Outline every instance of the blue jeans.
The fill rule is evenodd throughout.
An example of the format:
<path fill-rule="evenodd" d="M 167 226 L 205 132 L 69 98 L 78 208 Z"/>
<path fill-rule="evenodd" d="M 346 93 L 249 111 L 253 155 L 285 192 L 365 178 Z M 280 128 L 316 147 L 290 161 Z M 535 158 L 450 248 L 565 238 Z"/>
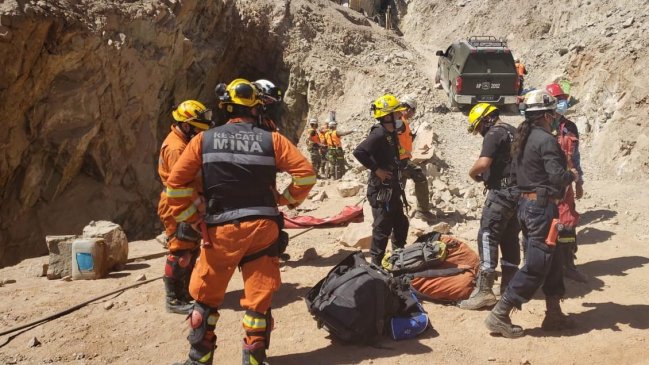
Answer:
<path fill-rule="evenodd" d="M 542 289 L 546 297 L 555 296 L 563 296 L 565 292 L 562 269 L 563 261 L 561 255 L 555 255 L 555 246 L 550 246 L 545 243 L 551 225 L 552 219 L 558 217 L 557 205 L 549 201 L 546 206 L 539 206 L 536 202 L 522 197 L 519 201 L 518 218 L 523 234 L 523 243 L 526 248 L 525 262 L 523 267 L 517 272 L 510 282 L 504 296 L 519 309 L 523 303 L 527 303 L 542 284 Z"/>
<path fill-rule="evenodd" d="M 498 253 L 499 246 L 502 253 L 501 267 L 508 266 L 518 269 L 520 261 L 520 247 L 518 235 L 521 230 L 516 216 L 519 196 L 519 192 L 516 188 L 490 189 L 483 207 L 480 228 L 478 232 L 478 247 L 480 258 L 480 270 L 484 272 L 495 272 L 498 262 Z"/>

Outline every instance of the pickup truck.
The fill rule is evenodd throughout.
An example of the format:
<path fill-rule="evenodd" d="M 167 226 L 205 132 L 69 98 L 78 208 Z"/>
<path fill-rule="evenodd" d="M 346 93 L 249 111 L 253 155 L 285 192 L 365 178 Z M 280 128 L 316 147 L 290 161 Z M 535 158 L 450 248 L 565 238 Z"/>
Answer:
<path fill-rule="evenodd" d="M 513 56 L 505 41 L 491 36 L 475 36 L 451 44 L 446 51 L 439 50 L 435 53 L 439 58 L 437 67 L 436 80 L 448 94 L 450 107 L 455 108 L 472 105 L 481 102 L 487 102 L 500 105 L 509 104 L 516 104 L 520 83 L 516 70 Z"/>

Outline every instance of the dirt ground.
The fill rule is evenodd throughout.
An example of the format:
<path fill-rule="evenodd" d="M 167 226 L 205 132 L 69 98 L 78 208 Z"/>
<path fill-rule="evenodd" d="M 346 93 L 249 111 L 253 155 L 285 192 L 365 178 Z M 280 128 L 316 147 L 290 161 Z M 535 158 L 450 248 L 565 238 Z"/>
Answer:
<path fill-rule="evenodd" d="M 539 328 L 544 314 L 543 294 L 539 292 L 533 300 L 511 315 L 514 323 L 524 326 L 527 336 L 514 340 L 491 336 L 482 324 L 488 311 L 465 311 L 451 305 L 425 302 L 433 328 L 416 339 L 398 342 L 387 339 L 374 348 L 334 344 L 309 314 L 303 298 L 308 290 L 351 250 L 335 242 L 346 228 L 314 229 L 292 240 L 288 249 L 292 259 L 282 266 L 283 285 L 274 300 L 273 313 L 276 321 L 268 361 L 275 365 L 411 364 L 416 363 L 451 364 L 649 364 L 649 264 L 649 207 L 643 175 L 631 169 L 646 165 L 628 163 L 608 150 L 620 149 L 618 138 L 597 139 L 598 123 L 590 134 L 583 133 L 582 160 L 586 174 L 585 197 L 576 204 L 583 217 L 578 232 L 579 248 L 577 265 L 590 278 L 586 285 L 567 281 L 567 295 L 562 307 L 579 323 L 577 330 L 547 334 Z M 515 47 L 531 66 L 530 84 L 545 85 L 555 76 L 553 72 L 560 60 L 554 56 L 554 38 L 564 33 L 536 35 L 508 28 L 522 22 L 529 28 L 547 17 L 520 17 L 497 8 L 499 17 L 486 20 L 476 17 L 468 23 L 446 7 L 458 12 L 478 12 L 481 1 L 446 2 L 436 7 L 423 0 L 411 0 L 411 10 L 403 24 L 407 51 L 395 52 L 395 45 L 366 40 L 363 32 L 349 33 L 360 38 L 339 42 L 365 48 L 353 57 L 343 52 L 312 52 L 328 62 L 306 59 L 304 72 L 332 88 L 318 86 L 309 99 L 310 115 L 321 117 L 335 107 L 342 129 L 366 130 L 372 122 L 367 116 L 366 102 L 387 91 L 400 94 L 415 93 L 421 105 L 415 123 L 429 123 L 437 135 L 436 160 L 444 162 L 442 175 L 450 187 L 471 185 L 466 172 L 479 152 L 481 138 L 466 135 L 466 116 L 459 112 L 444 114 L 433 111 L 448 100 L 441 90 L 432 89 L 436 60 L 433 52 L 460 35 L 493 33 L 505 36 L 511 30 Z M 70 314 L 27 331 L 0 337 L 0 364 L 168 364 L 186 359 L 188 330 L 184 316 L 165 313 L 161 279 L 90 304 Z M 164 258 L 131 263 L 124 270 L 97 281 L 51 281 L 28 274 L 34 266 L 48 261 L 40 256 L 0 270 L 0 279 L 16 280 L 0 287 L 0 332 L 24 324 L 132 283 L 143 273 L 150 279 L 163 275 Z M 242 285 L 240 274 L 235 273 L 220 313 L 215 364 L 240 364 L 243 312 L 239 307 Z M 609 22 L 621 25 L 633 5 L 617 1 L 619 12 L 583 11 L 574 6 L 573 13 L 586 17 L 585 35 L 599 34 Z M 342 206 L 356 203 L 360 197 L 339 198 L 334 182 L 324 181 L 317 183 L 330 197 L 323 202 L 305 202 L 306 214 L 322 217 L 337 213 Z M 452 233 L 468 241 L 475 248 L 479 214 L 474 210 L 465 214 L 456 213 L 444 219 L 452 226 Z M 297 27 L 307 34 L 332 36 L 315 26 L 325 24 L 339 27 L 344 18 L 332 16 L 335 11 L 314 0 L 326 10 L 299 10 L 307 15 L 317 14 Z M 583 101 L 570 117 L 588 116 L 593 124 L 595 112 L 581 105 L 601 106 L 601 100 L 593 96 L 590 104 L 590 71 L 578 73 L 582 84 L 576 90 Z M 622 123 L 627 117 L 616 110 L 615 125 L 611 120 L 602 130 L 618 131 L 627 138 L 641 136 L 645 123 Z M 131 257 L 163 251 L 159 243 L 152 240 L 131 242 Z M 636 31 L 646 33 L 646 12 L 638 11 L 632 26 L 621 28 L 619 38 Z M 586 42 L 584 54 L 604 58 L 598 48 L 601 36 L 593 37 L 598 42 Z M 439 25 L 441 15 L 451 23 L 442 33 L 427 30 Z M 360 133 L 344 139 L 347 151 L 362 138 Z M 616 49 L 603 47 L 609 60 L 617 59 Z M 516 125 L 522 118 L 508 114 L 502 118 Z M 57 217 L 61 220 L 78 212 L 66 209 Z M 299 44 L 339 44 L 309 40 Z M 28 346 L 34 336 L 41 344 L 35 347 Z M 621 167 L 614 173 L 607 173 L 611 164 Z M 599 2 L 583 2 L 592 7 L 600 6 Z M 646 42 L 647 38 L 638 36 L 634 42 Z M 376 30 L 376 41 L 385 35 Z M 503 8 L 510 4 L 504 1 L 497 5 Z M 645 108 L 646 101 L 633 104 Z M 647 85 L 639 76 L 635 81 Z M 294 51 L 296 57 L 307 53 Z M 318 15 L 327 10 L 327 18 Z M 566 39 L 563 46 L 572 49 Z M 302 230 L 290 230 L 292 236 Z M 548 14 L 553 7 L 543 7 Z"/>
<path fill-rule="evenodd" d="M 350 251 L 335 242 L 345 228 L 321 229 L 310 231 L 292 240 L 288 250 L 293 258 L 282 266 L 283 285 L 273 302 L 276 325 L 269 353 L 271 364 L 363 364 L 458 363 L 517 363 L 546 364 L 563 363 L 618 364 L 649 363 L 646 357 L 649 334 L 649 284 L 645 279 L 649 274 L 649 255 L 647 226 L 649 203 L 643 196 L 643 184 L 621 184 L 597 175 L 597 170 L 586 161 L 587 177 L 585 198 L 578 204 L 583 217 L 579 233 L 578 266 L 590 279 L 586 285 L 567 281 L 567 296 L 562 306 L 579 324 L 578 330 L 556 333 L 547 333 L 539 330 L 545 307 L 540 293 L 520 311 L 514 312 L 512 320 L 526 328 L 526 337 L 513 340 L 491 336 L 482 324 L 487 311 L 464 311 L 450 305 L 425 303 L 433 328 L 417 339 L 399 342 L 385 340 L 377 348 L 334 345 L 308 313 L 302 297 L 337 262 Z M 183 359 L 188 347 L 185 338 L 188 332 L 183 316 L 165 313 L 163 306 L 162 281 L 156 281 L 91 304 L 73 313 L 10 338 L 1 338 L 0 364 L 37 364 L 48 363 L 81 364 L 161 364 Z M 17 280 L 0 288 L 0 327 L 4 329 L 25 323 L 133 282 L 141 273 L 151 279 L 162 274 L 164 258 L 128 264 L 124 271 L 112 273 L 105 279 L 94 281 L 48 281 L 44 278 L 27 277 L 28 268 L 47 259 L 34 258 L 0 271 L 0 278 Z M 220 313 L 216 363 L 235 364 L 240 361 L 240 344 L 243 334 L 240 323 L 242 312 L 238 306 L 242 285 L 240 276 L 235 274 Z M 322 217 L 335 213 L 341 206 L 356 203 L 358 197 L 338 198 L 334 183 L 320 182 L 331 197 L 308 214 Z M 454 233 L 475 245 L 477 220 L 469 220 L 453 228 Z M 132 257 L 161 250 L 157 241 L 132 242 Z M 35 336 L 42 344 L 31 349 L 27 343 Z M 303 257 L 305 250 L 316 249 L 317 256 Z M 462 115 L 451 118 L 461 124 Z"/>

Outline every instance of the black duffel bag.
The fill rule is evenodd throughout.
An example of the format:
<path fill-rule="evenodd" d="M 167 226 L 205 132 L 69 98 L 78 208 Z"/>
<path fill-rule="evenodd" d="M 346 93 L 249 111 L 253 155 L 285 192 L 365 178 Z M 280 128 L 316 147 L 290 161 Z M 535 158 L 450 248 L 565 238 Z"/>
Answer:
<path fill-rule="evenodd" d="M 348 256 L 328 273 L 326 277 L 316 284 L 307 294 L 305 298 L 309 312 L 315 317 L 319 328 L 323 327 L 333 336 L 344 343 L 363 344 L 372 344 L 378 341 L 384 333 L 391 317 L 404 310 L 405 302 L 403 296 L 399 296 L 399 290 L 393 277 L 381 269 L 367 262 L 361 252 L 357 252 Z"/>

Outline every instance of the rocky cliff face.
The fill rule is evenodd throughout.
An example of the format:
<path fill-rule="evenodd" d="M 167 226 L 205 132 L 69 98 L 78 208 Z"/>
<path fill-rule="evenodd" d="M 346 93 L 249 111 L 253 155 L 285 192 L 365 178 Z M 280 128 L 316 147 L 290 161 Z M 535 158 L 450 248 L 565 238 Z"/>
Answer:
<path fill-rule="evenodd" d="M 284 7 L 261 3 L 242 11 L 236 1 L 165 1 L 135 2 L 63 1 L 8 1 L 0 5 L 0 58 L 3 66 L 0 72 L 0 113 L 5 116 L 0 133 L 0 184 L 3 209 L 0 213 L 0 266 L 14 263 L 24 257 L 46 253 L 44 235 L 77 233 L 92 219 L 106 219 L 121 223 L 131 239 L 152 233 L 159 224 L 155 213 L 160 186 L 156 175 L 158 146 L 169 130 L 171 105 L 190 98 L 214 104 L 213 88 L 216 83 L 240 76 L 251 78 L 270 78 L 283 87 L 289 86 L 277 31 L 282 29 L 286 20 Z M 296 129 L 286 124 L 286 130 Z"/>
<path fill-rule="evenodd" d="M 395 35 L 383 31 L 360 14 L 325 0 L 202 1 L 194 0 L 97 1 L 79 0 L 55 1 L 6 1 L 0 5 L 0 58 L 4 66 L 0 71 L 0 110 L 7 118 L 0 134 L 0 184 L 3 209 L 0 213 L 0 266 L 11 264 L 27 257 L 46 253 L 45 234 L 76 234 L 91 220 L 110 220 L 121 224 L 131 239 L 154 235 L 162 228 L 155 210 L 161 186 L 156 173 L 159 145 L 169 131 L 171 106 L 185 99 L 197 99 L 214 106 L 214 85 L 238 77 L 270 79 L 285 90 L 285 108 L 280 130 L 295 141 L 302 132 L 307 114 L 320 117 L 338 107 L 342 129 L 346 128 L 351 114 L 366 111 L 369 101 L 377 96 L 375 85 L 405 84 L 394 70 L 402 64 L 396 61 L 381 65 L 385 55 L 405 48 Z"/>

